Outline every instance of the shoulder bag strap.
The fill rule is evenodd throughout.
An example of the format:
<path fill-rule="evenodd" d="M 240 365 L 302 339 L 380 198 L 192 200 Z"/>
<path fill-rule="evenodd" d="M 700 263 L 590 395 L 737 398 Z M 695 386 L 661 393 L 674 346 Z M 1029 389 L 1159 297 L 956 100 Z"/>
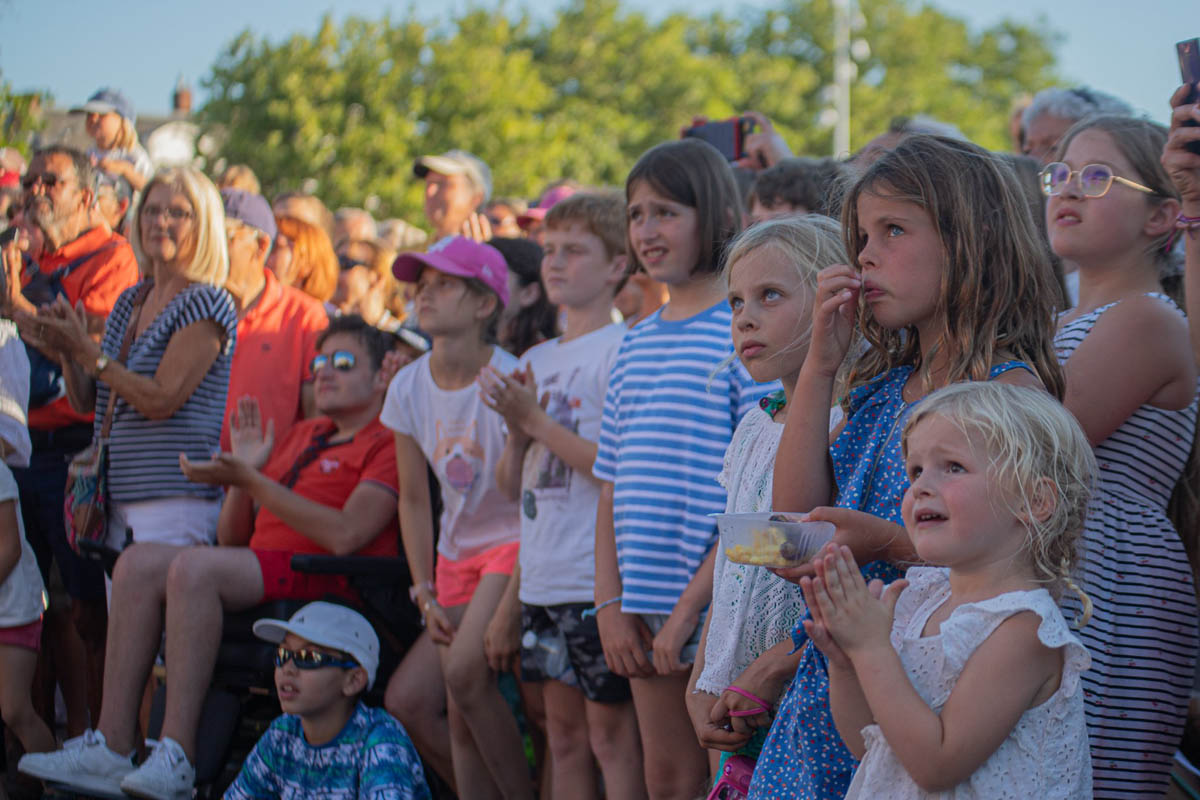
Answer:
<path fill-rule="evenodd" d="M 124 365 L 134 338 L 141 310 L 152 283 L 147 281 L 139 290 L 133 301 L 133 305 L 118 357 L 118 362 Z M 110 384 L 110 392 L 100 433 L 101 441 L 107 440 L 111 429 L 116 402 L 116 394 Z"/>

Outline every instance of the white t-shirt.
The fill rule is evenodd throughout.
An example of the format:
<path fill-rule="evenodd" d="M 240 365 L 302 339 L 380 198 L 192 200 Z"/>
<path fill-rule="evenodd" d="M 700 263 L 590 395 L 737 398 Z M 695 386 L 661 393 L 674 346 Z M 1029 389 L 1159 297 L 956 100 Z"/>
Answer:
<path fill-rule="evenodd" d="M 18 562 L 9 575 L 0 585 L 0 628 L 17 627 L 31 623 L 40 618 L 46 607 L 44 587 L 33 552 L 26 539 L 19 507 L 19 490 L 12 472 L 6 464 L 0 461 L 0 503 L 15 501 L 17 527 L 20 538 L 21 552 Z"/>
<path fill-rule="evenodd" d="M 507 498 L 497 487 L 494 470 L 504 447 L 503 418 L 483 404 L 477 384 L 449 392 L 437 387 L 430 370 L 428 353 L 399 371 L 390 384 L 379 419 L 383 425 L 416 441 L 440 482 L 443 504 L 438 553 L 454 561 L 468 558 L 519 538 L 518 503 Z M 517 366 L 517 358 L 495 346 L 489 365 L 505 374 L 511 373 Z"/>
<path fill-rule="evenodd" d="M 546 606 L 567 603 L 585 603 L 593 600 L 595 523 L 600 484 L 591 474 L 579 474 L 541 442 L 531 442 L 523 461 L 521 503 L 520 598 L 523 603 Z M 583 438 L 598 441 L 608 378 L 627 329 L 621 324 L 612 324 L 564 343 L 556 338 L 533 347 L 521 358 L 521 368 L 531 365 L 539 394 L 549 394 L 546 410 L 550 417 Z"/>

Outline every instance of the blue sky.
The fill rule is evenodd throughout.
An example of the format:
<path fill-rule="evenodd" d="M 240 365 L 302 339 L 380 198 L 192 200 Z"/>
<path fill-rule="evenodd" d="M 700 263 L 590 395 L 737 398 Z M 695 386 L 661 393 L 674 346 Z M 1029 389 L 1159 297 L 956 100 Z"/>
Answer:
<path fill-rule="evenodd" d="M 83 102 L 94 89 L 108 84 L 123 89 L 140 112 L 165 113 L 177 78 L 181 76 L 197 90 L 225 44 L 244 28 L 276 41 L 297 32 L 313 32 L 323 13 L 334 7 L 336 18 L 351 14 L 377 18 L 389 9 L 395 19 L 412 10 L 427 21 L 493 0 L 418 0 L 410 5 L 374 0 L 235 0 L 130 0 L 117 4 L 83 0 L 0 0 L 0 72 L 17 90 L 48 89 L 61 107 Z M 1166 120 L 1168 97 L 1179 81 L 1173 42 L 1200 32 L 1196 0 L 1070 0 L 1005 0 L 1004 4 L 978 0 L 931 0 L 930 4 L 981 28 L 1005 17 L 1028 24 L 1045 24 L 1062 36 L 1057 52 L 1065 79 L 1114 93 L 1156 119 Z M 721 0 L 624 0 L 632 6 L 655 13 L 683 8 L 701 12 L 773 5 L 769 2 L 732 3 Z M 509 1 L 508 7 L 527 7 L 540 14 L 556 8 L 555 0 Z"/>

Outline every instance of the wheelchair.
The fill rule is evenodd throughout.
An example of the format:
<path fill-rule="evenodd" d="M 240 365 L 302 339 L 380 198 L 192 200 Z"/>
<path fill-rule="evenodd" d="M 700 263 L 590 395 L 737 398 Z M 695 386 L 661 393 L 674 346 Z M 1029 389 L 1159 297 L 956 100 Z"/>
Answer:
<path fill-rule="evenodd" d="M 236 777 L 252 747 L 281 712 L 274 684 L 274 657 L 276 646 L 255 637 L 251 625 L 260 618 L 287 619 L 309 601 L 279 600 L 225 615 L 222 637 L 208 694 L 204 701 L 197 736 L 195 760 L 197 799 L 219 798 Z M 361 600 L 352 606 L 370 621 L 380 639 L 380 663 L 375 684 L 362 698 L 368 706 L 382 706 L 388 679 L 422 631 L 421 615 L 409 597 L 410 577 L 406 558 L 294 554 L 291 569 L 303 573 L 346 576 Z M 154 691 L 147 739 L 159 737 L 165 708 L 166 685 Z M 94 542 L 80 542 L 80 548 L 87 556 L 101 561 L 110 575 L 120 552 Z M 426 763 L 425 774 L 435 800 L 450 800 L 454 795 Z M 343 597 L 328 597 L 330 601 L 350 605 Z"/>

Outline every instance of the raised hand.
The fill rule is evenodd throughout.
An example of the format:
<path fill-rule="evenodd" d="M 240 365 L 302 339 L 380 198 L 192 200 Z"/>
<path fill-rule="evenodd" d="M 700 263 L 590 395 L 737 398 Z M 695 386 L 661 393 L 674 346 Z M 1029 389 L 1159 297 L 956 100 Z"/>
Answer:
<path fill-rule="evenodd" d="M 531 365 L 527 365 L 524 372 L 517 370 L 507 376 L 489 365 L 482 369 L 478 378 L 483 403 L 504 417 L 509 429 L 528 436 L 531 422 L 540 411 L 544 410 L 548 396 L 543 396 L 539 402 L 536 379 Z"/>
<path fill-rule="evenodd" d="M 269 459 L 274 443 L 274 420 L 268 420 L 264 429 L 259 403 L 256 397 L 246 395 L 239 398 L 230 419 L 231 448 L 233 455 L 256 469 L 262 469 Z"/>
<path fill-rule="evenodd" d="M 837 646 L 852 662 L 859 654 L 881 647 L 890 648 L 890 637 L 895 605 L 900 593 L 908 584 L 903 580 L 897 581 L 881 591 L 869 588 L 848 548 L 843 546 L 829 550 L 817 563 L 817 578 L 812 581 L 811 593 L 815 602 L 811 607 L 819 610 L 822 626 L 829 632 Z"/>
<path fill-rule="evenodd" d="M 1200 156 L 1188 149 L 1189 145 L 1194 149 L 1200 149 L 1200 102 L 1185 102 L 1191 87 L 1185 85 L 1178 88 L 1171 98 L 1172 110 L 1170 132 L 1161 159 L 1162 164 L 1181 196 L 1184 206 L 1184 213 L 1193 217 L 1200 211 Z M 1189 126 L 1186 122 L 1198 123 Z"/>
<path fill-rule="evenodd" d="M 814 306 L 811 341 L 805 363 L 805 368 L 820 369 L 820 374 L 832 377 L 837 374 L 854 338 L 857 325 L 857 302 L 861 284 L 858 273 L 849 265 L 834 265 L 819 271 Z"/>
<path fill-rule="evenodd" d="M 736 165 L 754 170 L 760 170 L 773 166 L 784 159 L 792 157 L 792 152 L 782 137 L 776 130 L 768 117 L 758 111 L 747 111 L 741 116 L 753 119 L 759 129 L 746 137 L 743 148 L 747 155 L 733 163 Z"/>

